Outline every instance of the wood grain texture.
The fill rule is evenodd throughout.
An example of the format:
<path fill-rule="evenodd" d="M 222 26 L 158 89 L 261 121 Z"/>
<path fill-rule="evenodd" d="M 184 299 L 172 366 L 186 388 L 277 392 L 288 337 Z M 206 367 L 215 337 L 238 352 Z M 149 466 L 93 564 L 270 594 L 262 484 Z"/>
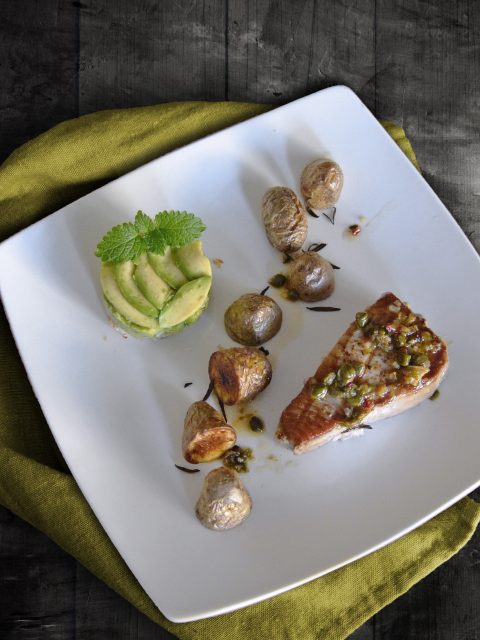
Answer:
<path fill-rule="evenodd" d="M 480 222 L 478 213 L 480 201 L 480 141 L 478 135 L 480 124 L 480 5 L 467 0 L 452 2 L 435 2 L 383 0 L 377 2 L 376 15 L 376 68 L 375 111 L 380 117 L 392 119 L 405 128 L 412 141 L 425 177 L 461 225 L 476 248 L 480 251 Z"/>
<path fill-rule="evenodd" d="M 107 108 L 136 106 L 168 101 L 189 100 L 224 100 L 225 74 L 225 34 L 226 4 L 220 0 L 160 2 L 156 0 L 145 0 L 141 2 L 100 0 L 83 4 L 80 14 L 80 54 L 79 109 L 81 114 Z"/>
<path fill-rule="evenodd" d="M 167 640 L 175 638 L 162 628 L 154 623 L 111 590 L 81 566 L 77 564 L 75 592 L 75 623 L 74 627 L 75 635 L 71 635 L 76 639 L 95 639 L 122 640 L 126 639 L 145 640 Z M 65 634 L 65 638 L 71 637 Z"/>
<path fill-rule="evenodd" d="M 0 158 L 30 137 L 64 119 L 96 110 L 189 99 L 261 101 L 278 104 L 338 83 L 349 85 L 378 117 L 394 120 L 407 130 L 426 178 L 480 250 L 480 3 L 472 0 L 341 0 L 330 2 L 323 0 L 174 0 L 165 3 L 154 0 L 83 0 L 76 2 L 45 0 L 1 0 L 0 11 Z M 0 636 L 1 640 L 78 639 L 162 640 L 172 638 L 96 579 L 39 532 L 0 507 Z M 349 640 L 480 640 L 480 531 L 460 553 L 357 630 Z"/>
<path fill-rule="evenodd" d="M 3 0 L 0 4 L 0 162 L 19 145 L 63 120 L 75 117 L 78 112 L 78 11 L 71 3 L 64 0 L 44 0 L 21 2 L 14 0 Z"/>
<path fill-rule="evenodd" d="M 62 640 L 73 636 L 65 635 L 74 629 L 76 579 L 76 561 L 65 553 L 45 536 L 3 508 L 0 508 L 0 639 L 5 640 Z"/>

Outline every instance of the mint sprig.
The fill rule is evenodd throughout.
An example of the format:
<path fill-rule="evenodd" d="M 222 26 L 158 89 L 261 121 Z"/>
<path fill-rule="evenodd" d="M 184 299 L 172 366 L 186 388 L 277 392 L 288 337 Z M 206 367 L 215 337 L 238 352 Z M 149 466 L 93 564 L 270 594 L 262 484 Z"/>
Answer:
<path fill-rule="evenodd" d="M 105 262 L 118 263 L 134 259 L 146 251 L 163 255 L 167 247 L 180 247 L 197 239 L 206 228 L 202 221 L 192 213 L 176 211 L 163 211 L 158 213 L 153 220 L 142 211 L 138 211 L 135 217 L 135 221 L 121 224 L 114 227 L 105 235 L 96 248 L 95 255 Z"/>
<path fill-rule="evenodd" d="M 152 219 L 146 214 L 140 210 L 136 213 L 134 225 L 139 234 L 146 234 L 153 230 L 155 225 Z"/>

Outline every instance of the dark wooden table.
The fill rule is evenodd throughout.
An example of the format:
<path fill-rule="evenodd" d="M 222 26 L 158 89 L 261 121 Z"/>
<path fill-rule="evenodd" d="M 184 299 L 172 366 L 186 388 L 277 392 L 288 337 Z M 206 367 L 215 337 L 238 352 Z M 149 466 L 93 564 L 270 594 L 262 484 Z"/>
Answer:
<path fill-rule="evenodd" d="M 18 145 L 60 121 L 100 109 L 143 105 L 174 100 L 232 100 L 283 103 L 328 86 L 341 83 L 350 86 L 378 117 L 391 119 L 404 127 L 412 141 L 425 176 L 468 235 L 475 247 L 480 249 L 480 2 L 476 0 L 298 0 L 294 1 L 154 0 L 1 0 L 0 11 L 0 161 Z M 151 640 L 172 637 L 145 618 L 44 536 L 6 510 L 0 508 L 0 639 L 5 640 L 60 639 L 100 639 Z M 364 625 L 350 637 L 355 640 L 480 640 L 480 530 L 460 553 Z"/>

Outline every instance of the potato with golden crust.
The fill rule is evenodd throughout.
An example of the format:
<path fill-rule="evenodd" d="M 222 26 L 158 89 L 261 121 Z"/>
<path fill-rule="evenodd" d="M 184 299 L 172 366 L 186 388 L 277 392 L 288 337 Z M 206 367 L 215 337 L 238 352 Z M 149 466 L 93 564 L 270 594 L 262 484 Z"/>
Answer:
<path fill-rule="evenodd" d="M 190 406 L 185 417 L 182 444 L 182 448 L 184 459 L 193 464 L 208 462 L 220 457 L 236 444 L 236 432 L 223 418 L 217 411 L 206 402 L 198 401 Z"/>
<path fill-rule="evenodd" d="M 307 206 L 310 209 L 326 209 L 330 208 L 336 204 L 340 196 L 343 186 L 344 179 L 342 169 L 336 162 L 328 160 L 315 160 L 306 166 L 303 171 L 301 177 L 301 190 Z"/>
<path fill-rule="evenodd" d="M 289 271 L 286 284 L 287 289 L 291 292 L 297 295 L 299 299 L 308 302 L 314 302 L 326 299 L 333 293 L 335 286 L 334 270 L 330 263 L 313 251 L 308 251 L 297 256 L 289 265 Z"/>
<path fill-rule="evenodd" d="M 196 516 L 204 526 L 210 529 L 220 531 L 227 530 L 237 526 L 243 522 L 251 512 L 252 504 L 251 497 L 236 473 L 224 466 L 211 471 L 205 478 L 201 494 L 196 505 Z"/>
<path fill-rule="evenodd" d="M 299 250 L 302 246 L 306 238 L 308 229 L 308 218 L 305 208 L 292 189 L 285 187 L 273 187 L 266 192 L 262 201 L 262 215 L 267 236 L 271 244 L 281 252 L 291 252 Z"/>
<path fill-rule="evenodd" d="M 226 311 L 224 317 L 225 328 L 228 334 L 234 341 L 247 346 L 257 346 L 269 340 L 276 335 L 282 325 L 282 311 L 276 302 L 268 296 L 255 293 L 248 293 L 241 296 L 230 305 Z"/>
<path fill-rule="evenodd" d="M 258 349 L 251 347 L 234 347 L 214 352 L 210 358 L 208 370 L 210 379 L 214 385 L 214 389 L 219 399 L 226 405 L 234 405 L 241 402 L 251 400 L 256 396 L 270 383 L 272 375 L 272 367 L 266 355 Z"/>

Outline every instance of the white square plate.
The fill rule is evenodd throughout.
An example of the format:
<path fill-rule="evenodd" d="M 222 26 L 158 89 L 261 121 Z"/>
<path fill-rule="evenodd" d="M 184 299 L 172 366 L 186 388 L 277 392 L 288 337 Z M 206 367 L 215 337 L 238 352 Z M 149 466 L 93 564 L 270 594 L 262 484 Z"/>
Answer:
<path fill-rule="evenodd" d="M 219 614 L 264 599 L 337 568 L 392 541 L 473 490 L 480 481 L 480 433 L 476 400 L 480 386 L 480 342 L 478 335 L 480 312 L 480 261 L 469 242 L 435 194 L 361 102 L 346 87 L 335 87 L 303 98 L 166 155 L 76 201 L 4 242 L 0 248 L 0 282 L 2 297 L 21 356 L 55 438 L 80 487 L 112 541 L 152 600 L 170 620 L 181 622 Z M 242 526 L 223 534 L 202 528 L 193 511 L 206 472 L 216 464 L 202 466 L 202 473 L 186 475 L 173 466 L 182 462 L 180 443 L 185 412 L 190 403 L 201 398 L 208 384 L 207 365 L 210 354 L 220 346 L 232 345 L 223 328 L 223 312 L 240 293 L 262 290 L 269 277 L 283 269 L 281 257 L 267 242 L 260 216 L 261 195 L 273 185 L 286 185 L 298 190 L 300 172 L 309 161 L 326 154 L 342 165 L 346 179 L 334 227 L 324 218 L 310 220 L 309 242 L 328 242 L 322 255 L 342 267 L 336 274 L 337 288 L 328 304 L 341 307 L 340 313 L 311 314 L 302 303 L 288 303 L 272 292 L 284 310 L 283 329 L 268 345 L 274 370 L 271 386 L 253 402 L 268 428 L 262 436 L 240 431 L 239 442 L 254 448 L 256 458 L 244 480 L 254 502 L 252 514 Z M 273 439 L 279 415 L 358 311 L 389 289 L 412 305 L 449 344 L 450 368 L 439 398 L 377 425 L 362 438 L 332 444 L 298 457 Z M 213 300 L 198 323 L 180 334 L 155 342 L 123 337 L 109 326 L 102 304 L 95 245 L 112 225 L 132 218 L 139 208 L 151 214 L 163 209 L 191 210 L 208 224 L 203 239 L 208 256 L 225 260 L 222 268 L 214 268 Z M 350 240 L 343 232 L 362 215 L 368 218 L 360 236 Z"/>

